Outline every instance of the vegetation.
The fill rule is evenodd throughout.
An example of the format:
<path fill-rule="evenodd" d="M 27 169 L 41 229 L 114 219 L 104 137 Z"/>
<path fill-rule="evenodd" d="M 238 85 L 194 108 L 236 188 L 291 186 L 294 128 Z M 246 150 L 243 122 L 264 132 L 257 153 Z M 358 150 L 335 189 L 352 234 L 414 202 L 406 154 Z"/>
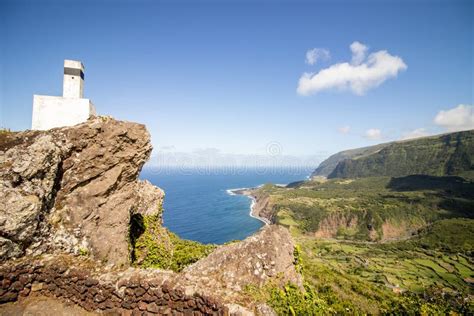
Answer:
<path fill-rule="evenodd" d="M 474 182 L 458 177 L 409 176 L 400 178 L 376 177 L 350 180 L 332 179 L 323 182 L 319 181 L 309 181 L 301 184 L 291 189 L 272 186 L 264 186 L 259 190 L 259 194 L 270 196 L 271 203 L 277 223 L 289 227 L 293 233 L 313 233 L 320 237 L 359 241 L 386 241 L 401 238 L 408 238 L 430 223 L 443 219 L 454 218 L 472 218 L 474 214 L 474 201 L 472 192 L 474 192 Z"/>
<path fill-rule="evenodd" d="M 80 247 L 82 248 L 79 248 L 79 255 L 82 256 L 88 256 L 89 254 L 89 253 L 88 249 L 84 248 Z"/>
<path fill-rule="evenodd" d="M 438 251 L 449 254 L 453 254 L 470 257 L 474 256 L 473 249 L 474 251 L 474 221 L 471 219 L 456 218 L 438 221 L 420 231 L 419 235 L 409 240 L 387 244 L 384 246 L 388 249 L 411 250 L 414 248 L 421 248 L 425 251 Z"/>
<path fill-rule="evenodd" d="M 433 175 L 437 176 L 457 174 L 461 172 L 473 170 L 474 160 L 474 130 L 422 138 L 406 141 L 395 142 L 387 144 L 378 151 L 355 157 L 348 159 L 340 160 L 334 169 L 328 176 L 328 178 L 349 178 L 379 176 L 403 176 L 417 174 Z"/>
<path fill-rule="evenodd" d="M 11 141 L 11 137 L 12 133 L 9 129 L 1 127 L 0 128 L 0 150 L 4 150 L 8 149 L 8 146 Z"/>
<path fill-rule="evenodd" d="M 28 131 L 27 136 L 22 133 L 12 131 L 7 128 L 0 128 L 0 151 L 6 151 L 13 147 L 18 145 L 23 144 L 27 146 L 33 143 L 35 138 L 42 132 L 40 131 Z"/>
<path fill-rule="evenodd" d="M 466 298 L 472 293 L 472 289 L 466 278 L 474 278 L 474 271 L 472 265 L 472 257 L 462 254 L 444 252 L 433 243 L 433 250 L 418 248 L 418 242 L 433 239 L 434 230 L 427 230 L 426 233 L 408 247 L 402 242 L 391 244 L 357 243 L 332 240 L 322 240 L 306 236 L 297 236 L 299 245 L 295 251 L 295 264 L 305 279 L 304 289 L 288 283 L 283 289 L 271 282 L 262 288 L 250 287 L 246 290 L 255 300 L 265 302 L 272 306 L 279 315 L 361 314 L 422 315 L 469 314 L 473 312 L 472 306 Z M 450 249 L 454 250 L 458 241 L 471 236 L 468 230 L 460 236 L 450 240 Z M 436 230 L 445 227 L 453 228 L 459 220 L 445 220 Z M 474 224 L 472 220 L 460 220 L 463 225 L 468 225 L 472 231 Z"/>
<path fill-rule="evenodd" d="M 269 281 L 262 288 L 250 285 L 244 291 L 252 301 L 266 302 L 280 315 L 363 314 L 408 315 L 441 315 L 474 314 L 472 299 L 474 292 L 474 172 L 471 163 L 474 151 L 474 130 L 408 141 L 389 143 L 340 153 L 328 159 L 314 174 L 319 175 L 330 172 L 330 179 L 315 177 L 309 181 L 295 182 L 285 188 L 266 184 L 254 193 L 260 198 L 265 198 L 276 222 L 289 228 L 297 244 L 294 251 L 294 266 L 304 279 L 303 287 L 289 283 L 282 287 L 278 279 Z M 161 215 L 132 218 L 130 237 L 132 259 L 138 266 L 163 268 L 178 271 L 210 253 L 215 247 L 181 239 L 161 226 Z"/>
<path fill-rule="evenodd" d="M 287 284 L 282 288 L 274 286 L 267 286 L 260 290 L 261 296 L 275 311 L 279 315 L 321 315 L 333 311 L 326 303 L 326 301 L 318 297 L 318 295 L 310 285 L 306 284 L 305 283 L 304 290 L 293 284 Z"/>
<path fill-rule="evenodd" d="M 162 226 L 161 219 L 161 214 L 145 216 L 137 214 L 132 217 L 130 236 L 131 252 L 132 262 L 137 266 L 145 268 L 152 268 L 169 269 L 178 272 L 191 264 L 208 255 L 215 247 L 215 245 L 206 245 L 198 242 L 182 239 Z"/>
<path fill-rule="evenodd" d="M 449 253 L 439 250 L 429 250 L 419 247 L 414 243 L 407 245 L 403 240 L 393 244 L 359 243 L 330 240 L 322 240 L 311 237 L 299 237 L 298 241 L 302 246 L 303 260 L 304 264 L 303 273 L 306 281 L 315 286 L 316 290 L 326 293 L 334 293 L 340 300 L 351 302 L 353 310 L 370 313 L 379 313 L 383 310 L 387 311 L 409 299 L 423 299 L 426 303 L 433 302 L 433 297 L 429 294 L 436 290 L 454 298 L 450 303 L 443 305 L 441 301 L 436 303 L 440 310 L 450 309 L 460 311 L 466 310 L 464 299 L 473 293 L 468 279 L 474 277 L 474 272 L 471 261 L 472 257 L 463 254 Z M 472 228 L 474 223 L 469 219 Z M 463 237 L 469 237 L 466 233 Z"/>
<path fill-rule="evenodd" d="M 312 177 L 323 176 L 321 177 L 326 177 L 335 169 L 339 162 L 348 159 L 354 159 L 372 154 L 378 151 L 391 144 L 392 143 L 383 143 L 385 144 L 380 144 L 372 146 L 366 147 L 347 150 L 339 152 L 331 156 L 327 159 L 320 163 L 317 169 L 312 173 Z"/>
<path fill-rule="evenodd" d="M 294 265 L 297 272 L 301 273 L 303 269 L 303 267 L 301 249 L 299 245 L 295 245 L 294 252 Z"/>
<path fill-rule="evenodd" d="M 417 175 L 397 178 L 373 177 L 354 179 L 320 179 L 292 184 L 290 189 L 267 185 L 259 189 L 258 196 L 267 196 L 277 222 L 289 228 L 298 245 L 294 251 L 296 269 L 301 272 L 305 281 L 304 290 L 289 284 L 283 290 L 274 285 L 268 285 L 255 297 L 266 302 L 282 315 L 349 314 L 435 315 L 440 314 L 472 314 L 474 310 L 472 304 L 474 276 L 473 258 L 474 214 L 474 182 L 466 178 L 449 176 L 443 177 Z"/>

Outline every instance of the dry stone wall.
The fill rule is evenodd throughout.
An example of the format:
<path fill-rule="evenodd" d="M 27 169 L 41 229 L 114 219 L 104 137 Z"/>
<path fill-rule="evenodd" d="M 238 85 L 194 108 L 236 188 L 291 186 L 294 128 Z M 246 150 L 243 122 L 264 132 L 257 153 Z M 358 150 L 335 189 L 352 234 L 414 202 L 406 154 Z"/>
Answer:
<path fill-rule="evenodd" d="M 108 272 L 99 273 L 87 267 L 88 263 L 84 262 L 71 266 L 71 261 L 64 258 L 54 258 L 53 262 L 32 261 L 22 261 L 0 266 L 0 303 L 15 301 L 34 293 L 55 297 L 72 302 L 89 311 L 94 311 L 114 315 L 151 315 L 155 314 L 164 315 L 168 314 L 179 315 L 228 315 L 228 308 L 215 299 L 197 294 L 191 295 L 186 295 L 183 289 L 174 287 L 166 272 L 149 271 L 130 269 L 120 272 Z"/>

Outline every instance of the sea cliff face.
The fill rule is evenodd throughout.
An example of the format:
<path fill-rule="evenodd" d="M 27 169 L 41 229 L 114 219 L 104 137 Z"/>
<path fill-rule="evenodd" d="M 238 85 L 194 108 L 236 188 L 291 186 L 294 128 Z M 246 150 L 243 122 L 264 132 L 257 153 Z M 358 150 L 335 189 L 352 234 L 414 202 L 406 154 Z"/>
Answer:
<path fill-rule="evenodd" d="M 323 176 L 329 178 L 355 178 L 381 176 L 389 176 L 396 177 L 419 174 L 438 176 L 462 174 L 473 170 L 474 144 L 474 130 L 464 131 L 388 143 L 340 152 L 323 161 L 317 169 L 313 172 L 312 177 Z"/>
<path fill-rule="evenodd" d="M 332 155 L 325 160 L 321 162 L 311 175 L 311 177 L 328 177 L 333 171 L 339 163 L 345 160 L 350 159 L 354 159 L 375 153 L 380 150 L 389 145 L 391 143 L 385 143 L 372 146 L 366 147 L 347 150 L 342 151 Z"/>
<path fill-rule="evenodd" d="M 2 132 L 0 138 L 0 304 L 26 298 L 32 294 L 51 296 L 74 303 L 88 310 L 127 314 L 131 312 L 156 314 L 169 313 L 220 314 L 251 314 L 255 311 L 271 314 L 270 308 L 248 297 L 245 290 L 248 286 L 261 287 L 269 283 L 282 286 L 291 283 L 301 286 L 301 278 L 294 265 L 294 244 L 286 228 L 270 225 L 243 241 L 221 246 L 208 246 L 181 239 L 162 226 L 162 204 L 165 192 L 146 181 L 138 180 L 139 172 L 151 153 L 150 136 L 144 125 L 120 121 L 105 117 L 97 117 L 75 126 L 42 131 Z"/>

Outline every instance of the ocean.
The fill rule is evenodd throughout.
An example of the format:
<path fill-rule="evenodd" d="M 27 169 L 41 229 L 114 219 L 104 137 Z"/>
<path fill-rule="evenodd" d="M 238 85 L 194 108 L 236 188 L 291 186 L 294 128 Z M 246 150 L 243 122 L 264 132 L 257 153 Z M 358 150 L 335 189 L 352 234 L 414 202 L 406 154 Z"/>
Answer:
<path fill-rule="evenodd" d="M 207 243 L 221 244 L 234 240 L 241 240 L 252 234 L 265 224 L 249 215 L 251 202 L 250 198 L 240 195 L 231 195 L 226 191 L 230 189 L 253 187 L 266 183 L 283 184 L 305 179 L 313 170 L 309 168 L 247 169 L 229 171 L 224 169 L 206 170 L 189 170 L 169 169 L 161 171 L 155 168 L 144 168 L 139 178 L 148 180 L 165 191 L 164 208 L 164 226 L 182 238 Z"/>

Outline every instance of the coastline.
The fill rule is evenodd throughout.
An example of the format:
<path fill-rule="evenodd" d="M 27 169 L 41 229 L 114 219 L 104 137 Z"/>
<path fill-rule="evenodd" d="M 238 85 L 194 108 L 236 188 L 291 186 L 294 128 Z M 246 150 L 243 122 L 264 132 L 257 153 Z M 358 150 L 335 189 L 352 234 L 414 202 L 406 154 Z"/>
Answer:
<path fill-rule="evenodd" d="M 262 222 L 266 225 L 271 225 L 271 221 L 269 219 L 262 217 L 255 213 L 256 209 L 256 206 L 258 202 L 256 196 L 252 195 L 252 191 L 262 186 L 262 185 L 252 188 L 242 188 L 230 189 L 226 190 L 227 194 L 232 195 L 242 195 L 247 197 L 251 200 L 250 211 L 249 213 L 250 217 L 254 218 L 261 221 Z"/>

